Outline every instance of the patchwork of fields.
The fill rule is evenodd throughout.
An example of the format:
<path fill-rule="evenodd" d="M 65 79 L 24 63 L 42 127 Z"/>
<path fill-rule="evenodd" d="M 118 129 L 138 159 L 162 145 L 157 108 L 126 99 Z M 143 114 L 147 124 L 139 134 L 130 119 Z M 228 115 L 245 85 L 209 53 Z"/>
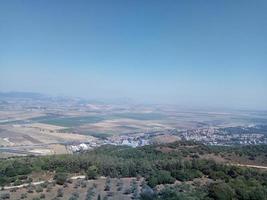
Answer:
<path fill-rule="evenodd" d="M 102 145 L 105 139 L 111 138 L 111 143 L 115 144 L 130 143 L 126 140 L 132 140 L 134 146 L 139 145 L 136 143 L 147 144 L 148 138 L 152 142 L 167 142 L 180 140 L 182 131 L 186 140 L 188 131 L 193 131 L 193 137 L 189 135 L 191 139 L 198 139 L 198 135 L 206 134 L 216 128 L 222 130 L 228 127 L 238 127 L 249 126 L 253 123 L 257 124 L 266 122 L 267 114 L 259 112 L 217 112 L 194 110 L 187 110 L 170 106 L 157 105 L 153 106 L 143 105 L 117 105 L 97 103 L 95 104 L 86 104 L 67 99 L 65 102 L 56 100 L 51 102 L 46 100 L 41 101 L 16 99 L 16 101 L 12 100 L 9 104 L 0 105 L 0 157 L 4 157 L 12 155 L 41 154 L 49 154 L 68 153 L 67 145 L 86 143 L 96 146 Z M 209 137 L 209 135 L 205 135 L 201 138 Z M 55 143 L 58 148 L 54 148 Z"/>

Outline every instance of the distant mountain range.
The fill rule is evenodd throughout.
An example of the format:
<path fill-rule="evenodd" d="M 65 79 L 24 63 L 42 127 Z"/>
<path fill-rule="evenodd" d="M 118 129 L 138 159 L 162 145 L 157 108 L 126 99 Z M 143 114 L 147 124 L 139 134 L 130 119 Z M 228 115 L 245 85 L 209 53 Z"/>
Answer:
<path fill-rule="evenodd" d="M 0 92 L 0 101 L 2 101 L 10 99 L 22 99 L 41 100 L 54 100 L 58 101 L 75 100 L 80 102 L 81 103 L 87 103 L 106 104 L 129 104 L 134 103 L 134 101 L 128 98 L 124 98 L 106 99 L 99 99 L 91 98 L 91 99 L 76 97 L 60 96 L 48 95 L 40 93 L 34 92 L 24 92 L 12 91 L 10 92 Z"/>
<path fill-rule="evenodd" d="M 22 98 L 37 99 L 41 99 L 46 98 L 49 96 L 40 93 L 28 92 L 0 92 L 0 98 Z"/>

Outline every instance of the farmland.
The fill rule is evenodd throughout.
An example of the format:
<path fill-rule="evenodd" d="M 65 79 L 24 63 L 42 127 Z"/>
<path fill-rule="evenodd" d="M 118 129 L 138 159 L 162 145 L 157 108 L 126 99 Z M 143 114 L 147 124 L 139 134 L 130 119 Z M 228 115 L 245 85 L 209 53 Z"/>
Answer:
<path fill-rule="evenodd" d="M 125 104 L 93 103 L 88 100 L 84 100 L 68 98 L 63 99 L 50 99 L 47 97 L 37 98 L 9 98 L 4 98 L 4 104 L 0 104 L 0 156 L 4 157 L 12 155 L 27 155 L 27 153 L 39 155 L 38 152 L 42 154 L 52 154 L 61 152 L 70 153 L 75 149 L 80 149 L 72 146 L 79 145 L 85 143 L 89 149 L 106 144 L 120 145 L 125 144 L 135 146 L 152 143 L 173 142 L 179 140 L 193 140 L 215 145 L 254 144 L 267 143 L 266 125 L 265 121 L 267 118 L 266 112 L 246 111 L 231 111 L 189 110 L 169 105 L 137 105 Z M 53 148 L 55 144 L 62 149 L 59 151 Z M 62 151 L 65 147 L 66 151 Z"/>
<path fill-rule="evenodd" d="M 96 123 L 104 120 L 104 118 L 99 116 L 90 116 L 72 117 L 56 117 L 44 116 L 46 117 L 41 117 L 33 118 L 29 119 L 29 120 L 38 122 L 46 124 L 48 124 L 65 127 L 74 127 L 79 126 L 85 124 Z"/>

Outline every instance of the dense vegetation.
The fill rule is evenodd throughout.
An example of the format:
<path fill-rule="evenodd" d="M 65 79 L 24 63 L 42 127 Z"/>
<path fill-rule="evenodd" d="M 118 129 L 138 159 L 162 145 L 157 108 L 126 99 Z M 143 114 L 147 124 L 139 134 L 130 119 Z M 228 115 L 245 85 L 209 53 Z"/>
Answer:
<path fill-rule="evenodd" d="M 142 190 L 140 199 L 162 199 L 166 200 L 170 199 L 245 199 L 266 199 L 267 195 L 267 173 L 251 169 L 216 163 L 215 161 L 203 159 L 199 156 L 210 153 L 227 152 L 228 147 L 220 148 L 216 148 L 188 142 L 180 142 L 166 145 L 147 146 L 139 148 L 133 148 L 122 146 L 103 146 L 94 150 L 74 155 L 65 155 L 38 157 L 12 158 L 0 161 L 0 184 L 5 185 L 11 182 L 18 184 L 29 179 L 27 175 L 34 171 L 49 171 L 56 172 L 55 178 L 58 184 L 64 184 L 69 173 L 84 173 L 88 178 L 93 179 L 100 175 L 112 177 L 145 177 L 146 183 Z M 239 151 L 244 149 L 244 154 L 252 153 L 256 155 L 266 150 L 266 146 L 255 146 L 247 148 L 239 148 Z M 180 185 L 169 185 L 160 190 L 153 190 L 160 184 L 172 184 L 176 181 L 181 181 Z"/>
<path fill-rule="evenodd" d="M 209 147 L 214 153 L 219 154 L 219 153 L 223 155 L 232 154 L 234 154 L 238 156 L 245 156 L 249 158 L 250 160 L 254 160 L 257 157 L 262 156 L 265 162 L 267 159 L 267 145 L 247 145 L 245 146 L 226 146 L 228 147 L 220 146 L 213 146 Z"/>

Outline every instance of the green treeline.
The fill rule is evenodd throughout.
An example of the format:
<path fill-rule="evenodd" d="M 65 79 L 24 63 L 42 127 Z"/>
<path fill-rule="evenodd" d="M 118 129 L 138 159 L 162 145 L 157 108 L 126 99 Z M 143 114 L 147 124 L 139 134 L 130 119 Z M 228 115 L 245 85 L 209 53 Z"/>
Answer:
<path fill-rule="evenodd" d="M 88 178 L 93 179 L 98 176 L 121 177 L 144 177 L 149 188 L 154 188 L 160 184 L 173 184 L 176 180 L 183 183 L 199 178 L 205 178 L 211 181 L 209 184 L 200 184 L 196 186 L 191 186 L 184 184 L 177 186 L 169 186 L 160 192 L 156 193 L 144 189 L 141 194 L 141 199 L 220 199 L 247 199 L 247 200 L 266 199 L 267 195 L 267 173 L 251 169 L 234 166 L 219 164 L 212 160 L 201 159 L 200 156 L 206 153 L 217 152 L 215 148 L 188 142 L 186 143 L 179 142 L 165 145 L 154 145 L 137 148 L 133 148 L 122 146 L 103 146 L 94 150 L 73 155 L 61 155 L 38 157 L 13 158 L 5 159 L 0 161 L 0 184 L 5 185 L 12 182 L 17 183 L 27 179 L 27 175 L 34 171 L 52 171 L 61 174 L 59 178 L 62 183 L 62 174 L 77 173 L 85 174 Z M 220 153 L 226 152 L 228 147 L 220 148 Z M 254 153 L 256 150 L 250 147 Z"/>

